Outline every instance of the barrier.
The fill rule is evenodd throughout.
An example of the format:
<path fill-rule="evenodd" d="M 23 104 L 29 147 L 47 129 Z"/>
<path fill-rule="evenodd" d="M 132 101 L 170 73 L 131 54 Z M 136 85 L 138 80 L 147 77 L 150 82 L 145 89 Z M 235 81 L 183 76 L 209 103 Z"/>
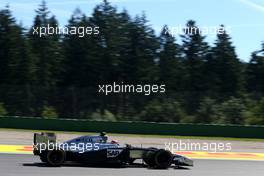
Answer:
<path fill-rule="evenodd" d="M 146 122 L 118 122 L 96 121 L 92 121 L 81 119 L 45 119 L 41 118 L 19 117 L 0 117 L 0 128 L 28 129 L 35 130 L 47 130 L 66 131 L 89 132 L 98 132 L 103 131 L 111 133 L 137 134 L 168 135 L 191 136 L 225 137 L 250 138 L 264 138 L 264 126 L 251 126 L 229 125 L 193 124 L 164 123 Z"/>

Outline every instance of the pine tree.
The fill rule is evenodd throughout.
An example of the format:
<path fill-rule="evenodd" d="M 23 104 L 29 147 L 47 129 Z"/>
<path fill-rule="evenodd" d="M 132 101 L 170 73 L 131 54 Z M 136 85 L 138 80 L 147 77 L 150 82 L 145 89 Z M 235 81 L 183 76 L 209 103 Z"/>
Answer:
<path fill-rule="evenodd" d="M 15 44 L 10 41 L 10 34 L 14 32 L 15 28 L 14 26 L 17 26 L 15 22 L 15 20 L 12 16 L 8 6 L 6 8 L 0 11 L 0 22 L 1 26 L 0 37 L 0 77 L 0 83 L 2 84 L 6 83 L 7 79 L 8 71 L 8 60 L 10 53 L 10 44 Z"/>
<path fill-rule="evenodd" d="M 37 79 L 36 84 L 36 93 L 38 96 L 36 104 L 36 108 L 40 109 L 46 105 L 53 104 L 56 100 L 56 87 L 58 83 L 61 71 L 61 64 L 63 59 L 62 54 L 60 39 L 59 34 L 48 34 L 40 36 L 39 34 L 34 33 L 33 29 L 40 29 L 40 27 L 45 27 L 48 33 L 48 26 L 53 28 L 58 27 L 58 22 L 54 16 L 50 17 L 50 13 L 46 5 L 46 1 L 42 1 L 39 8 L 36 11 L 37 14 L 34 20 L 34 24 L 28 34 L 28 36 L 33 55 L 36 61 L 36 68 L 37 66 L 36 75 Z"/>
<path fill-rule="evenodd" d="M 155 36 L 154 31 L 149 25 L 144 13 L 142 16 L 136 16 L 136 18 L 132 20 L 131 24 L 129 24 L 128 33 L 129 31 L 129 49 L 127 50 L 127 54 L 125 62 L 127 66 L 127 76 L 130 83 L 135 84 L 154 84 L 158 83 L 159 78 L 158 55 L 157 51 L 159 48 L 159 39 Z M 127 100 L 129 101 L 127 107 L 133 107 L 135 110 L 135 114 L 139 113 L 146 104 L 153 96 L 146 97 L 141 95 L 136 95 Z"/>
<path fill-rule="evenodd" d="M 100 66 L 101 66 L 100 59 L 100 53 L 98 49 L 98 43 L 94 40 L 96 40 L 96 36 L 86 34 L 82 37 L 78 34 L 75 35 L 71 34 L 65 34 L 63 40 L 63 48 L 65 57 L 64 62 L 64 67 L 65 67 L 62 85 L 65 89 L 67 97 L 67 106 L 62 108 L 67 109 L 65 116 L 80 116 L 80 113 L 85 114 L 92 110 L 95 105 L 96 107 L 96 94 L 98 85 L 98 81 L 101 73 Z M 93 24 L 91 23 L 89 18 L 84 15 L 80 10 L 81 9 L 76 9 L 71 17 L 67 26 L 70 30 L 72 27 L 77 28 L 81 27 L 83 28 L 90 27 L 94 28 Z"/>
<path fill-rule="evenodd" d="M 101 54 L 99 56 L 101 65 L 99 65 L 101 72 L 98 76 L 99 82 L 104 83 L 123 82 L 129 84 L 149 83 L 157 80 L 157 69 L 155 61 L 156 55 L 156 51 L 158 48 L 158 43 L 153 30 L 147 25 L 147 21 L 145 15 L 138 17 L 134 20 L 131 20 L 129 16 L 125 10 L 119 14 L 116 9 L 107 1 L 105 1 L 95 8 L 91 21 L 95 25 L 100 27 L 100 34 L 95 42 L 98 47 L 97 52 Z M 110 108 L 112 103 L 115 108 L 113 108 L 115 114 L 118 107 L 129 106 L 136 104 L 142 107 L 139 103 L 144 103 L 140 97 L 137 98 L 138 102 L 134 103 L 135 98 L 131 99 L 129 95 L 126 96 L 121 95 L 113 97 L 112 99 L 102 97 L 102 104 L 100 109 Z M 125 102 L 131 102 L 128 104 Z"/>
<path fill-rule="evenodd" d="M 205 90 L 204 81 L 204 64 L 208 51 L 209 45 L 204 41 L 206 37 L 202 36 L 200 29 L 196 26 L 196 22 L 191 20 L 187 22 L 186 27 L 184 30 L 185 35 L 181 35 L 183 44 L 182 45 L 182 49 L 185 61 L 186 68 L 187 72 L 186 85 L 185 90 L 187 91 L 185 92 L 187 103 L 187 107 L 188 111 L 192 113 L 193 112 L 198 108 L 199 102 Z"/>
<path fill-rule="evenodd" d="M 239 95 L 243 90 L 242 67 L 242 65 L 235 52 L 235 48 L 232 45 L 231 39 L 224 29 L 223 25 L 220 26 L 222 33 L 217 33 L 217 39 L 215 43 L 215 45 L 212 49 L 211 54 L 212 52 L 212 58 L 208 61 L 207 70 L 210 72 L 206 75 L 212 75 L 210 82 L 211 82 L 215 85 L 212 86 L 218 85 L 218 90 L 220 94 L 220 97 L 224 97 L 235 96 Z"/>
<path fill-rule="evenodd" d="M 264 77 L 263 79 L 264 71 L 264 43 L 262 46 L 263 49 L 260 50 L 252 53 L 251 59 L 248 65 L 246 70 L 247 82 L 247 89 L 250 93 L 254 93 L 259 98 L 263 95 L 264 91 Z"/>
<path fill-rule="evenodd" d="M 159 71 L 160 81 L 166 85 L 167 89 L 167 94 L 169 90 L 171 92 L 176 91 L 182 91 L 183 87 L 185 71 L 185 69 L 183 61 L 182 54 L 180 50 L 180 46 L 176 43 L 176 39 L 170 34 L 167 32 L 168 26 L 164 26 L 164 27 L 159 38 L 160 38 L 160 42 L 159 61 L 159 65 L 160 73 Z"/>
<path fill-rule="evenodd" d="M 1 64 L 0 73 L 0 94 L 4 101 L 7 106 L 9 112 L 13 115 L 30 115 L 33 113 L 32 110 L 33 92 L 32 94 L 32 83 L 35 79 L 34 78 L 34 64 L 33 59 L 30 52 L 27 39 L 25 37 L 23 29 L 20 25 L 17 24 L 10 11 L 7 6 L 7 8 L 0 11 L 0 24 L 1 28 L 0 35 L 0 60 Z"/>

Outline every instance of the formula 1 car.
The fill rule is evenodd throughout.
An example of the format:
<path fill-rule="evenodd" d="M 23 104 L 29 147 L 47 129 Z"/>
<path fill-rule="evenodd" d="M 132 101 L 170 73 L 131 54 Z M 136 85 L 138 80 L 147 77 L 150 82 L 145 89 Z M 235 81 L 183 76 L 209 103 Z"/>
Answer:
<path fill-rule="evenodd" d="M 116 164 L 120 166 L 126 166 L 133 165 L 135 160 L 140 159 L 143 161 L 142 164 L 148 167 L 156 169 L 166 169 L 173 165 L 178 167 L 183 166 L 193 166 L 193 161 L 186 157 L 177 154 L 173 154 L 169 151 L 163 149 L 153 148 L 148 148 L 134 147 L 127 144 L 122 146 L 116 141 L 108 141 L 108 137 L 105 133 L 101 133 L 93 136 L 91 135 L 78 137 L 59 144 L 56 140 L 56 135 L 53 133 L 34 133 L 34 140 L 33 151 L 34 155 L 38 155 L 40 158 L 40 160 L 49 166 L 60 166 L 67 162 L 74 162 L 92 164 Z"/>

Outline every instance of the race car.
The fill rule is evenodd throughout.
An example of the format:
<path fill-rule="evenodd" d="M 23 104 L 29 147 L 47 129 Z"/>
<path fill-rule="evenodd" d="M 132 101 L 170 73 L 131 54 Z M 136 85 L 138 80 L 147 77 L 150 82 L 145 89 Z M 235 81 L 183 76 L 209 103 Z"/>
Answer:
<path fill-rule="evenodd" d="M 122 146 L 116 140 L 108 141 L 108 136 L 103 132 L 98 135 L 92 135 L 82 136 L 60 143 L 56 141 L 56 135 L 53 133 L 34 133 L 33 146 L 33 151 L 34 155 L 38 155 L 41 161 L 47 165 L 57 167 L 62 165 L 67 162 L 74 162 L 92 164 L 115 164 L 121 166 L 126 166 L 133 165 L 135 160 L 140 159 L 143 161 L 142 164 L 148 167 L 156 169 L 166 169 L 174 165 L 178 167 L 183 166 L 193 166 L 193 161 L 187 157 L 176 154 L 172 154 L 170 151 L 153 147 L 149 148 L 136 147 L 126 144 Z"/>

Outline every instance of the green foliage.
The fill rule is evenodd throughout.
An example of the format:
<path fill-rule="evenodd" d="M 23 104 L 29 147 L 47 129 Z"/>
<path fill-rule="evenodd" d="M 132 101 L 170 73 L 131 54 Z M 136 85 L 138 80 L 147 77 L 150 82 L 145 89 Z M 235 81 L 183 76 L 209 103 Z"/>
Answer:
<path fill-rule="evenodd" d="M 262 98 L 251 110 L 250 108 L 250 112 L 246 117 L 246 124 L 253 125 L 264 125 L 264 98 Z"/>
<path fill-rule="evenodd" d="M 216 46 L 212 48 L 212 56 L 210 64 L 207 69 L 214 73 L 215 73 L 215 77 L 211 77 L 212 79 L 216 79 L 220 82 L 217 83 L 221 86 L 219 86 L 218 90 L 223 96 L 224 97 L 237 96 L 242 90 L 243 83 L 242 72 L 242 65 L 239 60 L 236 54 L 235 49 L 232 45 L 231 39 L 229 35 L 225 32 L 217 35 L 217 39 L 215 45 Z M 224 32 L 224 27 L 222 24 L 220 27 Z M 218 82 L 213 82 L 216 83 Z"/>
<path fill-rule="evenodd" d="M 216 117 L 218 113 L 217 110 L 216 100 L 206 97 L 201 102 L 198 110 L 197 113 L 195 120 L 196 123 L 212 123 L 216 121 Z"/>
<path fill-rule="evenodd" d="M 0 102 L 0 116 L 6 116 L 8 113 L 4 106 L 4 103 Z"/>
<path fill-rule="evenodd" d="M 258 96 L 259 96 L 263 95 L 264 89 L 264 81 L 263 77 L 264 73 L 264 55 L 263 51 L 264 47 L 264 43 L 263 45 L 263 49 L 261 51 L 255 52 L 252 55 L 252 57 L 248 65 L 247 66 L 246 72 L 247 78 L 246 76 L 247 81 L 247 85 L 246 88 L 251 92 L 252 92 Z M 263 93 L 259 95 L 258 95 L 259 93 Z"/>
<path fill-rule="evenodd" d="M 111 111 L 105 110 L 102 112 L 101 113 L 98 109 L 97 111 L 92 113 L 91 116 L 91 120 L 99 120 L 112 121 L 116 121 L 116 119 L 115 115 L 110 112 Z"/>
<path fill-rule="evenodd" d="M 184 35 L 180 36 L 181 42 L 177 43 L 178 39 L 168 33 L 168 26 L 165 25 L 159 36 L 155 35 L 154 29 L 150 26 L 144 13 L 132 18 L 126 10 L 120 12 L 106 0 L 94 7 L 92 14 L 88 17 L 77 8 L 68 21 L 67 27 L 99 27 L 100 34 L 96 35 L 86 35 L 82 37 L 75 35 L 46 35 L 41 37 L 33 34 L 33 28 L 25 30 L 22 25 L 17 23 L 8 8 L 0 10 L 0 103 L 0 115 L 5 115 L 26 116 L 41 116 L 47 118 L 57 118 L 59 113 L 62 117 L 90 117 L 94 120 L 105 120 L 109 121 L 126 120 L 138 120 L 164 122 L 244 124 L 264 124 L 264 78 L 264 43 L 260 51 L 253 52 L 250 63 L 243 63 L 238 58 L 230 36 L 225 32 L 218 35 L 214 45 L 210 46 L 205 41 L 205 36 L 198 32 L 199 28 L 195 21 L 191 20 L 187 22 Z M 166 84 L 166 93 L 146 96 L 139 94 L 117 94 L 109 96 L 104 96 L 98 92 L 98 84 L 111 84 L 115 82 L 130 84 Z M 49 25 L 56 28 L 58 22 L 48 9 L 47 5 L 44 0 L 37 9 L 32 27 L 43 27 Z M 53 107 L 44 105 L 52 103 Z M 222 24 L 219 28 L 225 28 Z"/>
<path fill-rule="evenodd" d="M 31 27 L 26 34 L 28 43 L 29 43 L 30 47 L 31 54 L 33 58 L 34 69 L 34 77 L 36 78 L 34 82 L 30 82 L 35 91 L 29 89 L 29 94 L 34 94 L 33 97 L 27 97 L 30 99 L 30 103 L 34 103 L 34 109 L 40 109 L 48 102 L 52 102 L 57 88 L 58 88 L 61 77 L 62 72 L 64 68 L 62 67 L 63 58 L 61 42 L 61 38 L 57 34 L 47 35 L 40 36 L 33 32 L 34 29 L 38 29 L 41 27 L 46 27 L 47 30 L 48 25 L 51 27 L 58 27 L 58 22 L 54 16 L 49 11 L 45 1 L 42 1 L 39 7 L 36 11 L 36 15 L 34 19 Z M 41 112 L 36 111 L 35 115 L 41 114 Z"/>
<path fill-rule="evenodd" d="M 58 115 L 55 108 L 50 106 L 44 106 L 42 110 L 41 116 L 44 118 L 50 119 L 54 118 L 58 118 Z"/>
<path fill-rule="evenodd" d="M 197 123 L 196 117 L 191 115 L 186 115 L 183 117 L 182 118 L 180 121 L 180 123 Z"/>
<path fill-rule="evenodd" d="M 186 25 L 185 31 L 184 29 L 185 34 L 181 36 L 183 44 L 182 45 L 183 57 L 185 62 L 185 66 L 187 71 L 185 75 L 186 77 L 184 91 L 188 91 L 188 92 L 185 98 L 187 102 L 187 106 L 186 107 L 188 112 L 193 113 L 195 112 L 198 106 L 200 101 L 202 98 L 200 92 L 205 90 L 204 83 L 205 74 L 204 73 L 204 64 L 208 51 L 209 47 L 207 43 L 205 41 L 205 36 L 204 36 L 198 31 L 200 30 L 195 21 L 191 20 L 189 20 Z"/>
<path fill-rule="evenodd" d="M 237 98 L 231 97 L 229 100 L 225 101 L 216 107 L 217 115 L 217 121 L 218 123 L 235 124 L 244 124 L 244 117 L 246 110 L 246 108 L 242 100 Z"/>
<path fill-rule="evenodd" d="M 178 90 L 182 91 L 184 83 L 184 79 L 185 79 L 184 75 L 186 75 L 185 69 L 186 69 L 184 65 L 183 60 L 181 57 L 182 51 L 181 53 L 180 47 L 177 43 L 176 45 L 176 40 L 172 35 L 168 33 L 168 26 L 164 26 L 159 38 L 160 42 L 159 63 L 159 74 L 160 82 L 165 84 L 166 85 L 168 90 L 174 90 L 174 91 Z"/>
<path fill-rule="evenodd" d="M 147 104 L 144 109 L 141 113 L 141 119 L 146 121 L 150 121 L 161 122 L 159 121 L 168 122 L 179 122 L 181 118 L 182 118 L 186 115 L 185 114 L 182 110 L 182 108 L 178 102 L 174 101 L 167 100 L 163 101 L 154 100 Z"/>
<path fill-rule="evenodd" d="M 208 96 L 210 96 L 214 98 L 223 100 L 227 99 L 231 96 L 240 96 L 239 94 L 243 92 L 244 81 L 243 74 L 243 66 L 236 54 L 235 49 L 232 44 L 230 36 L 225 32 L 223 24 L 219 27 L 224 32 L 217 35 L 217 38 L 215 44 L 211 49 L 206 59 L 205 68 L 205 85 L 207 92 Z"/>

